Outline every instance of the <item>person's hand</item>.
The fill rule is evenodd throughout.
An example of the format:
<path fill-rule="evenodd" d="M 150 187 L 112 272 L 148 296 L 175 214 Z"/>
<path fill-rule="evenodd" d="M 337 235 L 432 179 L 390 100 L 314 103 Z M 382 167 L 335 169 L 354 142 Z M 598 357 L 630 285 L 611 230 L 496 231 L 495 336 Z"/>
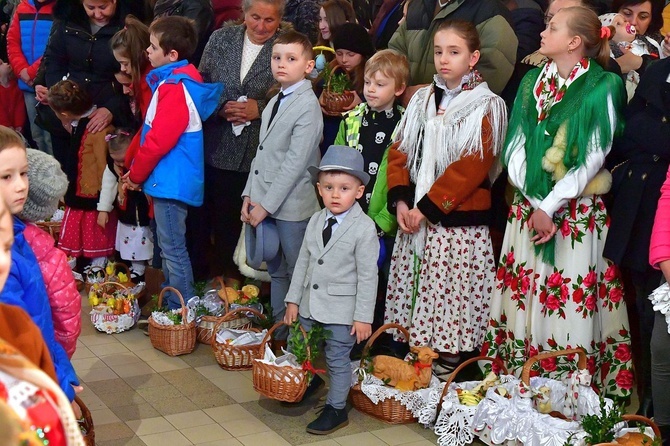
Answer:
<path fill-rule="evenodd" d="M 92 133 L 95 133 L 103 130 L 112 123 L 112 113 L 106 108 L 102 107 L 96 109 L 89 117 L 89 122 L 87 125 L 87 130 Z"/>
<path fill-rule="evenodd" d="M 19 74 L 20 79 L 24 81 L 27 84 L 31 86 L 32 86 L 32 80 L 29 75 L 28 72 L 27 68 L 25 68 L 21 70 Z"/>
<path fill-rule="evenodd" d="M 665 278 L 666 282 L 670 283 L 670 259 L 666 260 L 659 263 L 659 267 L 661 270 Z"/>
<path fill-rule="evenodd" d="M 248 223 L 254 227 L 256 227 L 268 216 L 268 212 L 258 203 L 250 202 L 250 206 L 254 206 L 249 213 L 249 219 Z"/>
<path fill-rule="evenodd" d="M 122 185 L 123 190 L 133 190 L 140 191 L 141 189 L 141 185 L 136 183 L 132 182 L 129 177 L 130 175 L 130 171 L 121 177 Z"/>
<path fill-rule="evenodd" d="M 625 52 L 623 55 L 615 59 L 619 66 L 623 74 L 627 74 L 631 71 L 635 71 L 641 67 L 643 60 L 641 56 L 636 55 L 631 52 Z"/>
<path fill-rule="evenodd" d="M 243 200 L 243 204 L 241 210 L 241 221 L 245 223 L 249 223 L 249 215 L 250 209 L 249 209 L 251 202 L 250 198 L 246 195 Z"/>
<path fill-rule="evenodd" d="M 372 333 L 372 329 L 371 324 L 362 322 L 354 321 L 350 335 L 356 335 L 357 343 L 361 343 L 370 337 Z"/>
<path fill-rule="evenodd" d="M 409 220 L 409 208 L 407 204 L 403 201 L 397 201 L 396 206 L 396 211 L 397 221 L 402 231 L 406 233 L 413 233 L 410 229 Z"/>
<path fill-rule="evenodd" d="M 47 87 L 42 85 L 37 85 L 33 88 L 35 88 L 36 98 L 39 102 L 43 104 L 47 104 L 48 102 L 48 96 L 47 98 L 48 91 Z"/>
<path fill-rule="evenodd" d="M 409 220 L 408 226 L 411 232 L 417 232 L 419 229 L 421 224 L 426 218 L 424 214 L 416 207 L 408 212 L 408 217 L 405 221 Z"/>
<path fill-rule="evenodd" d="M 229 101 L 223 106 L 223 117 L 228 121 L 236 125 L 242 124 L 259 118 L 260 117 L 257 100 L 252 99 L 248 99 L 247 102 Z"/>
<path fill-rule="evenodd" d="M 557 228 L 551 217 L 542 210 L 538 209 L 531 215 L 528 221 L 528 225 L 529 229 L 535 230 L 536 234 L 531 238 L 531 242 L 533 242 L 537 245 L 543 244 L 549 241 L 557 233 Z"/>
<path fill-rule="evenodd" d="M 98 211 L 97 223 L 100 227 L 104 229 L 109 220 L 109 213 L 105 211 Z"/>
<path fill-rule="evenodd" d="M 670 33 L 666 33 L 666 34 L 662 43 L 662 49 L 663 55 L 668 56 L 670 56 Z"/>
<path fill-rule="evenodd" d="M 299 308 L 297 304 L 293 303 L 288 303 L 286 307 L 286 309 L 284 319 L 284 323 L 291 325 L 292 323 L 298 319 Z"/>

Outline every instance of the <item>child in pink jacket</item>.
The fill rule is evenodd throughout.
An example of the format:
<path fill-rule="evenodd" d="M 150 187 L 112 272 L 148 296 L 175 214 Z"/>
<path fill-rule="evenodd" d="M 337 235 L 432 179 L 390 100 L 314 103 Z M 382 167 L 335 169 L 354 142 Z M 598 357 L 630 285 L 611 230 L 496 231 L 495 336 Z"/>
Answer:
<path fill-rule="evenodd" d="M 49 299 L 56 339 L 63 347 L 70 359 L 75 352 L 77 339 L 81 331 L 81 296 L 77 290 L 73 275 L 64 252 L 55 247 L 55 242 L 51 235 L 30 222 L 40 221 L 52 216 L 67 189 L 68 181 L 57 160 L 52 156 L 38 150 L 27 149 L 28 164 L 29 192 L 24 208 L 19 217 L 27 223 L 24 234 L 38 261 Z"/>
<path fill-rule="evenodd" d="M 652 333 L 650 350 L 652 355 L 651 366 L 652 395 L 654 414 L 654 418 L 661 431 L 664 446 L 669 444 L 670 432 L 670 313 L 667 308 L 667 304 L 659 303 L 655 308 L 655 318 Z M 666 280 L 670 283 L 670 170 L 668 170 L 666 179 L 662 187 L 651 238 L 649 259 L 652 266 L 661 270 Z"/>

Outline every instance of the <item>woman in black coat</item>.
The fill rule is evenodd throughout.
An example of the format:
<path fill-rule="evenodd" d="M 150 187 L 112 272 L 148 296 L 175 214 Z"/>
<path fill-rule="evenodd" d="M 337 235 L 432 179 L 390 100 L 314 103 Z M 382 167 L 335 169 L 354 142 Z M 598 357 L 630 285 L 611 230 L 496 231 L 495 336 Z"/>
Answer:
<path fill-rule="evenodd" d="M 114 76 L 120 67 L 113 55 L 110 44 L 111 37 L 124 26 L 125 16 L 133 12 L 141 13 L 142 3 L 130 0 L 58 0 L 54 10 L 55 20 L 42 63 L 44 67 L 44 85 L 48 88 L 67 76 L 87 90 L 97 108 L 91 116 L 87 127 L 90 132 L 101 131 L 111 123 L 118 126 L 128 126 L 128 120 L 131 115 L 128 101 Z M 42 106 L 39 115 L 42 126 L 52 133 L 52 142 L 55 155 L 58 159 L 67 145 L 67 137 L 58 120 L 48 107 Z"/>
<path fill-rule="evenodd" d="M 641 404 L 640 412 L 651 418 L 653 411 L 650 387 L 651 374 L 650 343 L 655 314 L 648 297 L 661 282 L 662 273 L 649 265 L 649 245 L 661 187 L 664 183 L 670 162 L 670 85 L 666 80 L 670 71 L 670 58 L 654 63 L 643 76 L 634 96 L 626 109 L 626 126 L 622 137 L 616 141 L 608 158 L 608 162 L 613 178 L 612 191 L 613 199 L 610 211 L 611 223 L 603 255 L 629 272 L 635 290 L 640 329 L 641 370 L 637 378 L 644 382 L 644 389 L 640 397 Z"/>

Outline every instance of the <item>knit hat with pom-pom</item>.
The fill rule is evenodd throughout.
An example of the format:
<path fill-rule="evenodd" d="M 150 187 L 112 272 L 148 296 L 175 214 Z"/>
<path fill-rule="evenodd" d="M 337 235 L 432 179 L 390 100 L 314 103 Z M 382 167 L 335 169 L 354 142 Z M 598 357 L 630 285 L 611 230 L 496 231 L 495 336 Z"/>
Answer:
<path fill-rule="evenodd" d="M 52 216 L 57 208 L 59 202 L 64 196 L 68 186 L 68 180 L 66 175 L 62 170 L 58 161 L 52 155 L 31 148 L 27 149 L 28 167 L 29 189 L 28 196 L 24 206 L 23 211 L 18 215 L 21 219 L 32 222 L 43 220 Z"/>

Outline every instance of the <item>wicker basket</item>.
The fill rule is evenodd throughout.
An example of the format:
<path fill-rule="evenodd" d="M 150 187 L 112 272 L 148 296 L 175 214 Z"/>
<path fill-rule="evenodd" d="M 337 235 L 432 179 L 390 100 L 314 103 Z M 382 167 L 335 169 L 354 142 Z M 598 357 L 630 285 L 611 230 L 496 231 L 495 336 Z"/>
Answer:
<path fill-rule="evenodd" d="M 95 430 L 93 420 L 90 411 L 80 397 L 76 396 L 74 400 L 80 408 L 82 413 L 82 418 L 79 422 L 81 429 L 86 432 L 85 435 L 82 431 L 82 433 L 86 446 L 95 446 Z"/>
<path fill-rule="evenodd" d="M 62 223 L 61 221 L 56 222 L 52 221 L 39 221 L 34 224 L 51 235 L 55 242 L 56 246 L 59 240 Z"/>
<path fill-rule="evenodd" d="M 448 392 L 450 386 L 456 379 L 459 373 L 465 368 L 472 363 L 480 361 L 489 361 L 495 363 L 501 370 L 503 374 L 508 375 L 508 371 L 503 362 L 498 358 L 491 357 L 487 356 L 479 356 L 468 359 L 456 367 L 447 380 L 443 389 L 439 402 L 437 406 L 436 418 L 439 417 L 440 412 L 445 398 Z"/>
<path fill-rule="evenodd" d="M 141 314 L 137 298 L 136 295 L 131 304 L 129 313 L 117 314 L 110 313 L 107 305 L 99 305 L 92 308 L 90 314 L 92 323 L 97 330 L 109 334 L 121 333 L 133 327 L 137 322 Z M 100 284 L 100 292 L 113 292 L 115 288 L 126 290 L 130 289 L 125 285 L 118 282 L 104 282 Z"/>
<path fill-rule="evenodd" d="M 632 414 L 624 414 L 622 417 L 623 421 L 628 421 L 639 422 L 647 424 L 652 430 L 654 434 L 655 438 L 661 438 L 661 433 L 657 425 L 650 419 L 640 415 Z M 620 443 L 600 443 L 592 446 L 620 446 Z M 650 445 L 641 443 L 640 441 L 639 446 L 652 446 Z"/>
<path fill-rule="evenodd" d="M 418 421 L 411 411 L 394 398 L 388 398 L 376 404 L 374 403 L 362 392 L 360 382 L 351 388 L 350 393 L 352 404 L 357 410 L 370 416 L 390 424 L 406 424 L 413 423 Z M 382 326 L 374 332 L 367 342 L 362 352 L 361 367 L 365 367 L 363 363 L 368 354 L 370 349 L 377 338 L 388 329 L 396 329 L 404 335 L 405 339 L 409 339 L 409 333 L 405 328 L 397 324 L 389 323 Z"/>
<path fill-rule="evenodd" d="M 222 316 L 205 315 L 201 317 L 197 325 L 196 332 L 198 341 L 205 344 L 212 344 L 213 334 L 218 332 L 214 330 L 216 325 L 221 321 Z M 236 318 L 227 319 L 222 327 L 223 328 L 238 329 L 247 329 L 251 327 L 251 321 L 243 315 Z M 230 312 L 230 306 L 226 298 L 223 298 L 217 293 L 224 305 L 224 313 L 227 314 Z M 225 291 L 225 285 L 222 278 L 219 275 L 216 279 L 219 283 L 220 289 Z"/>
<path fill-rule="evenodd" d="M 151 316 L 148 318 L 149 326 L 149 336 L 152 346 L 170 356 L 176 356 L 190 353 L 195 349 L 196 333 L 195 321 L 184 323 L 177 325 L 162 325 L 155 322 Z M 162 307 L 162 302 L 163 296 L 166 291 L 170 291 L 176 294 L 179 298 L 182 308 L 182 320 L 186 322 L 187 316 L 187 309 L 181 293 L 176 289 L 172 287 L 166 287 L 161 290 L 158 299 L 158 308 Z"/>
<path fill-rule="evenodd" d="M 243 345 L 240 346 L 217 342 L 216 335 L 221 328 L 233 328 L 226 325 L 232 321 L 239 320 L 237 315 L 243 313 L 251 313 L 260 318 L 265 319 L 265 316 L 256 310 L 249 308 L 240 308 L 230 312 L 219 318 L 213 330 L 213 335 L 211 335 L 211 343 L 215 358 L 222 368 L 228 370 L 248 370 L 252 368 L 253 363 L 253 359 L 259 358 L 259 344 Z M 258 332 L 259 331 L 250 327 L 243 328 Z M 234 328 L 240 329 L 238 326 Z"/>
<path fill-rule="evenodd" d="M 307 371 L 290 367 L 282 367 L 254 360 L 252 367 L 253 386 L 256 391 L 269 398 L 281 401 L 292 402 L 296 402 L 301 400 L 306 390 L 308 384 Z M 265 346 L 269 343 L 272 333 L 279 327 L 286 324 L 283 322 L 278 322 L 269 330 L 258 348 L 258 357 L 263 359 L 265 351 Z M 307 346 L 308 357 L 311 357 L 311 349 Z M 307 337 L 304 329 L 300 326 L 303 336 Z"/>
<path fill-rule="evenodd" d="M 331 88 L 331 82 L 332 76 L 342 67 L 336 66 L 332 71 L 321 95 L 320 100 L 322 106 L 329 114 L 336 115 L 348 110 L 348 106 L 354 101 L 354 91 L 346 90 L 340 93 L 333 92 Z M 344 69 L 340 70 L 345 73 L 349 77 L 348 73 Z"/>

